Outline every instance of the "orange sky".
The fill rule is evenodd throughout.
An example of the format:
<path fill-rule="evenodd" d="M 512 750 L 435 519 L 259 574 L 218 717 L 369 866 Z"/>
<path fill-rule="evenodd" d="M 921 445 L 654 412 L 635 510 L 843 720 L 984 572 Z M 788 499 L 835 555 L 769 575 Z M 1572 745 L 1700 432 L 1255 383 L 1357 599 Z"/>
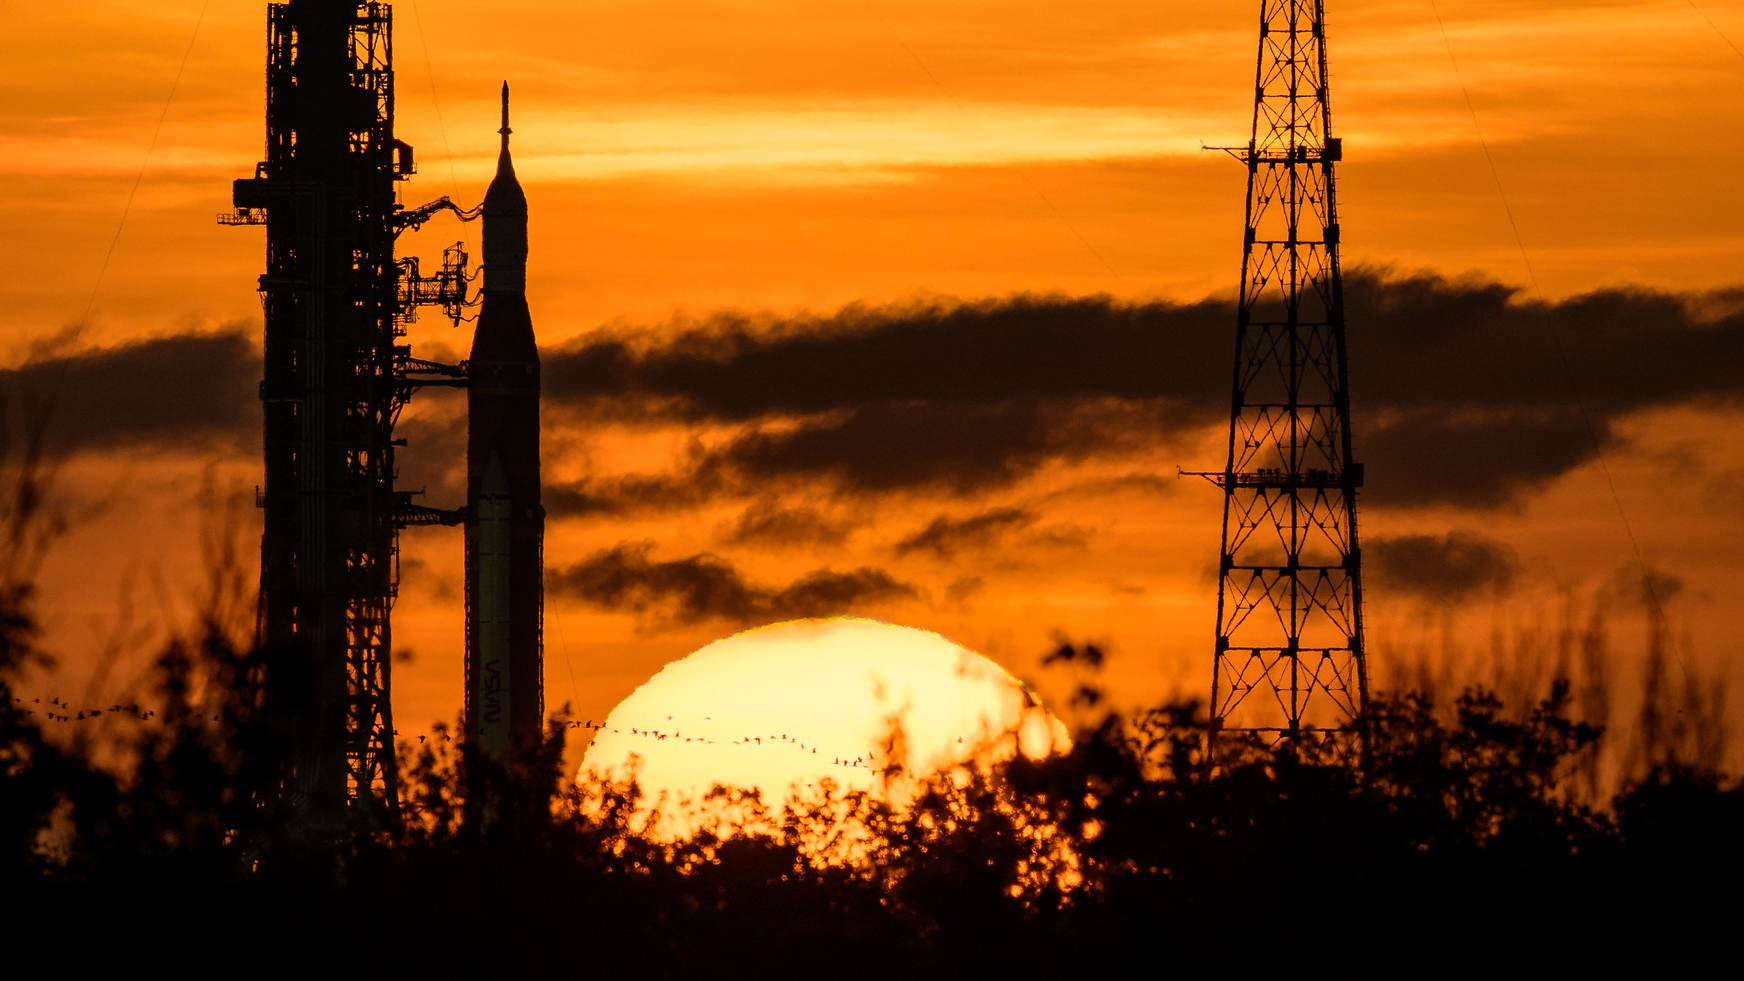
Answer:
<path fill-rule="evenodd" d="M 942 296 L 974 299 L 1029 292 L 1190 301 L 1231 294 L 1238 272 L 1243 173 L 1201 145 L 1246 142 L 1254 52 L 1255 3 L 873 0 L 472 4 L 398 2 L 399 133 L 420 152 L 408 205 L 447 193 L 474 203 L 494 163 L 496 82 L 514 85 L 516 162 L 533 210 L 528 300 L 548 351 L 604 328 L 663 338 L 724 308 L 781 316 Z M 1733 191 L 1744 131 L 1744 59 L 1685 2 L 1441 2 L 1439 8 L 1497 172 L 1493 179 L 1430 6 L 1420 0 L 1329 3 L 1336 129 L 1347 141 L 1340 185 L 1346 263 L 1529 283 L 1496 183 L 1500 179 L 1539 288 L 1553 300 L 1619 284 L 1698 293 L 1737 286 L 1744 204 Z M 0 312 L 0 353 L 13 365 L 81 320 L 161 114 L 162 127 L 86 323 L 70 350 L 230 328 L 258 331 L 259 231 L 215 226 L 230 186 L 261 154 L 264 12 L 254 0 L 212 2 L 190 50 L 200 0 L 148 4 L 0 5 L 0 251 L 11 299 Z M 1218 466 L 1216 428 L 1194 439 L 1043 463 L 1014 480 L 966 494 L 918 487 L 871 498 L 825 487 L 783 487 L 777 500 L 852 524 L 837 540 L 783 546 L 734 543 L 729 529 L 760 497 L 741 490 L 682 511 L 553 520 L 546 555 L 553 569 L 627 542 L 649 542 L 656 561 L 712 553 L 771 590 L 813 569 L 883 568 L 913 592 L 858 611 L 940 631 L 1024 674 L 1058 628 L 1112 645 L 1111 680 L 1133 702 L 1200 685 L 1208 669 L 1218 504 L 1215 489 L 1173 479 L 1175 465 Z M 1370 616 L 1377 652 L 1450 616 L 1465 647 L 1487 646 L 1493 623 L 1531 623 L 1565 588 L 1595 596 L 1639 552 L 1686 584 L 1673 602 L 1688 659 L 1706 665 L 1735 656 L 1744 462 L 1735 402 L 1693 398 L 1623 415 L 1613 448 L 1496 509 L 1444 504 L 1370 509 L 1370 535 L 1479 531 L 1519 553 L 1515 593 L 1435 611 L 1377 588 Z M 196 579 L 200 474 L 246 493 L 258 480 L 248 448 L 112 446 L 74 456 L 62 474 L 76 526 L 46 570 L 44 613 L 78 687 L 92 641 L 114 631 L 115 596 L 131 588 L 141 620 L 178 616 Z M 598 717 L 667 660 L 739 626 L 710 618 L 685 625 L 562 599 L 547 613 L 547 699 Z M 409 566 L 395 630 L 417 657 L 400 669 L 396 706 L 404 729 L 455 713 L 459 694 L 458 536 L 422 529 L 405 536 Z M 724 441 L 736 430 L 665 421 L 548 431 L 547 470 L 555 480 L 671 471 L 691 440 Z M 1005 508 L 1029 516 L 948 553 L 899 546 L 940 517 L 963 519 Z M 438 221 L 406 242 L 427 257 L 476 230 Z M 430 352 L 465 349 L 465 337 L 427 316 L 413 335 Z M 1699 6 L 1733 40 L 1744 40 L 1744 4 L 1709 0 Z M 411 448 L 406 468 L 421 479 L 449 468 Z M 1353 344 L 1354 398 L 1365 392 L 1363 351 Z M 453 412 L 435 401 L 411 411 L 427 421 Z M 1546 360 L 1545 387 L 1568 384 Z M 1161 487 L 1113 478 L 1164 475 Z"/>

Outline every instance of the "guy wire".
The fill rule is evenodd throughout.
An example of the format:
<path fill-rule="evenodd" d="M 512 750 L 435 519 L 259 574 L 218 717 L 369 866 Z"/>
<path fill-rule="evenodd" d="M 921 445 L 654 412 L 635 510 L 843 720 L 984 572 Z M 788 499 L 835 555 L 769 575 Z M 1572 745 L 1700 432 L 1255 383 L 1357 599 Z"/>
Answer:
<path fill-rule="evenodd" d="M 454 197 L 459 198 L 457 177 L 443 117 L 440 107 L 433 67 L 433 60 L 419 11 L 417 0 L 412 0 L 411 5 L 413 16 L 425 57 L 433 104 L 441 137 L 443 141 L 445 157 L 451 177 L 451 191 Z"/>
<path fill-rule="evenodd" d="M 68 352 L 61 360 L 52 386 L 36 422 L 39 431 L 45 427 L 62 388 L 67 370 L 74 355 L 72 348 L 76 344 L 88 322 L 97 296 L 125 226 L 144 176 L 158 141 L 170 108 L 192 53 L 211 0 L 203 0 L 194 28 L 153 131 L 148 147 L 131 187 L 115 232 L 104 255 L 86 305 L 67 342 Z"/>
<path fill-rule="evenodd" d="M 1706 13 L 1691 0 L 1685 0 L 1688 5 L 1731 49 L 1736 54 L 1744 60 L 1744 53 L 1718 26 Z"/>
<path fill-rule="evenodd" d="M 1641 569 L 1643 589 L 1659 627 L 1686 670 L 1688 666 L 1680 645 L 1672 633 L 1650 568 L 1647 563 L 1617 488 L 1603 445 L 1581 392 L 1563 343 L 1550 312 L 1550 306 L 1540 286 L 1493 156 L 1484 136 L 1469 88 L 1465 82 L 1436 0 L 1427 0 L 1433 13 L 1473 124 L 1474 132 L 1482 150 L 1539 306 L 1543 326 L 1551 340 L 1568 386 L 1636 560 Z"/>

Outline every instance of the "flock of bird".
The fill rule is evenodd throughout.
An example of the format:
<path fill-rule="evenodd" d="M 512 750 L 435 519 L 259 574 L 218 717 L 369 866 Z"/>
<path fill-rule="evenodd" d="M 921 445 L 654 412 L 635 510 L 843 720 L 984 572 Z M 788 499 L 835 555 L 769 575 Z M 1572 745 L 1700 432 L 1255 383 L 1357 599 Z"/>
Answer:
<path fill-rule="evenodd" d="M 98 708 L 78 709 L 57 697 L 51 697 L 47 705 L 40 709 L 25 707 L 18 709 L 24 716 L 31 717 L 41 714 L 51 722 L 73 722 L 94 719 L 106 714 L 126 715 L 142 721 L 157 717 L 155 710 L 143 709 L 137 704 L 114 704 L 107 709 Z M 43 705 L 43 700 L 39 697 L 31 700 L 31 705 Z M 23 697 L 15 697 L 13 701 L 18 705 L 25 705 Z"/>
<path fill-rule="evenodd" d="M 107 713 L 125 715 L 141 721 L 150 720 L 158 715 L 154 710 L 144 709 L 136 704 L 116 704 L 107 708 L 75 709 L 72 704 L 53 696 L 42 709 L 24 707 L 19 710 L 26 716 L 42 715 L 49 721 L 63 723 L 95 719 Z M 770 746 L 789 745 L 817 756 L 820 749 L 786 733 L 766 735 L 748 735 L 730 740 L 729 745 L 762 747 L 766 740 Z M 658 729 L 631 727 L 626 731 L 629 736 L 663 742 L 669 741 L 705 745 L 719 745 L 719 740 L 697 735 L 686 737 L 676 729 L 670 732 Z M 880 768 L 875 757 L 862 754 L 852 758 L 838 755 L 832 757 L 832 766 L 872 770 Z M 567 728 L 624 734 L 626 730 L 595 723 L 591 719 L 584 722 L 568 721 Z M 30 705 L 44 705 L 42 698 L 33 698 Z M 430 737 L 420 734 L 417 741 L 422 745 Z M 22 706 L 25 699 L 15 696 L 14 702 Z M 445 733 L 441 735 L 442 741 L 449 741 L 452 737 Z M 712 721 L 712 716 L 707 716 L 704 721 Z"/>
<path fill-rule="evenodd" d="M 762 747 L 766 740 L 771 747 L 786 744 L 817 756 L 820 749 L 786 733 L 763 735 L 746 735 L 729 741 L 729 745 Z M 703 736 L 684 737 L 677 729 L 670 732 L 659 729 L 631 727 L 626 732 L 630 736 L 662 742 L 669 741 L 707 745 L 719 745 L 719 740 Z M 831 765 L 848 768 L 875 769 L 875 758 L 863 754 L 851 759 L 844 756 L 833 756 Z M 599 732 L 625 734 L 626 730 L 588 721 L 567 723 L 572 728 L 583 728 Z M 712 716 L 704 716 L 705 721 L 712 721 Z M 667 716 L 669 722 L 674 716 Z"/>

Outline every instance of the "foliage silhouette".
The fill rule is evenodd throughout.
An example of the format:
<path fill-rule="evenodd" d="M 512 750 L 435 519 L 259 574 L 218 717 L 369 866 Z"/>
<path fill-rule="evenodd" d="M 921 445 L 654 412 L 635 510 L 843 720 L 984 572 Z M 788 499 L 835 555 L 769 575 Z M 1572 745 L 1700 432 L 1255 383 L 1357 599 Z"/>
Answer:
<path fill-rule="evenodd" d="M 49 740 L 13 689 L 39 663 L 30 582 L 54 529 L 40 523 L 43 475 L 27 455 L 9 500 L 0 593 L 0 877 L 12 902 L 11 934 L 50 951 L 73 932 L 83 966 L 175 964 L 199 973 L 392 970 L 442 976 L 591 970 L 670 978 L 705 971 L 728 974 L 953 977 L 1125 974 L 1139 964 L 1173 972 L 1337 969 L 1353 975 L 1493 970 L 1497 964 L 1609 967 L 1630 954 L 1697 956 L 1724 943 L 1731 906 L 1705 899 L 1744 872 L 1744 794 L 1708 743 L 1666 721 L 1646 742 L 1646 771 L 1606 802 L 1584 792 L 1590 757 L 1607 734 L 1574 713 L 1595 700 L 1562 682 L 1518 712 L 1486 690 L 1469 689 L 1445 708 L 1423 693 L 1378 697 L 1350 735 L 1272 744 L 1209 731 L 1199 705 L 1167 704 L 1135 717 L 1091 716 L 1068 752 L 1044 759 L 987 757 L 938 774 L 884 773 L 914 791 L 892 799 L 830 787 L 775 805 L 751 791 L 718 788 L 694 806 L 687 838 L 661 838 L 636 782 L 575 782 L 561 767 L 569 722 L 560 716 L 506 768 L 488 769 L 446 730 L 401 750 L 403 818 L 392 827 L 340 836 L 299 831 L 295 803 L 274 792 L 282 742 L 260 653 L 236 641 L 242 579 L 219 551 L 204 617 L 159 653 L 150 710 L 120 714 L 109 744 Z M 1050 656 L 1091 692 L 1102 649 L 1061 639 Z"/>

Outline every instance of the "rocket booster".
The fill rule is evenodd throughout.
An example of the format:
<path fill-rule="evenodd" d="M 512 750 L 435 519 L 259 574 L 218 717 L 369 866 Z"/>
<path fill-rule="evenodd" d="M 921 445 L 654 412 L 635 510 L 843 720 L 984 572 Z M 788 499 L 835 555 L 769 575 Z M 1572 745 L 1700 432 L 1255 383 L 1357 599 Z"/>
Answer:
<path fill-rule="evenodd" d="M 515 174 L 509 148 L 508 85 L 504 84 L 499 166 L 483 203 L 483 297 L 468 364 L 468 517 L 466 532 L 467 643 L 466 676 L 466 723 L 469 736 L 482 754 L 507 763 L 511 749 L 538 736 L 543 720 L 542 637 L 542 547 L 544 516 L 540 482 L 539 357 L 524 291 L 527 250 L 527 203 Z"/>

